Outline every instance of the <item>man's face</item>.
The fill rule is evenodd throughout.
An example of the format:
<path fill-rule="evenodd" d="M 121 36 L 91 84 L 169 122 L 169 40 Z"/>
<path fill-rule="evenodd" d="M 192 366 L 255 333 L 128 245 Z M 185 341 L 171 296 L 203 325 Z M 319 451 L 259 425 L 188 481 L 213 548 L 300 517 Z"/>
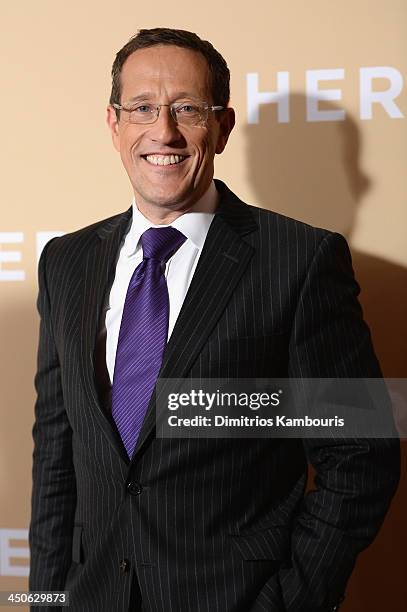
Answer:
<path fill-rule="evenodd" d="M 200 198 L 210 185 L 214 171 L 213 162 L 215 154 L 223 151 L 234 124 L 234 113 L 232 109 L 219 113 L 219 119 L 215 118 L 214 113 L 209 111 L 206 126 L 180 126 L 173 119 L 167 106 L 161 108 L 158 120 L 151 124 L 136 124 L 128 122 L 128 113 L 122 111 L 117 121 L 114 109 L 109 105 L 107 120 L 112 133 L 113 142 L 120 155 L 131 182 L 139 209 L 143 211 L 157 211 L 157 207 L 169 211 L 185 211 Z M 142 95 L 142 103 L 168 104 L 189 99 L 198 100 L 213 105 L 219 102 L 212 99 L 209 68 L 204 57 L 195 51 L 170 45 L 158 45 L 138 50 L 129 56 L 124 64 L 121 75 L 122 94 L 120 103 L 126 107 L 131 106 L 134 98 Z M 183 160 L 175 164 L 155 165 L 153 160 L 146 157 L 174 155 L 183 156 Z"/>

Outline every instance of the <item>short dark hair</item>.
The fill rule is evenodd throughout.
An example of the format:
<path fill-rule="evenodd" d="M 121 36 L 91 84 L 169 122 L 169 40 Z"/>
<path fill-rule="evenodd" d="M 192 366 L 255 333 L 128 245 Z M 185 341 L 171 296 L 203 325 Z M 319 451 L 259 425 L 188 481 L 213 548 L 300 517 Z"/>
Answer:
<path fill-rule="evenodd" d="M 121 102 L 121 73 L 124 63 L 131 54 L 139 49 L 145 48 L 157 45 L 172 45 L 193 50 L 202 54 L 206 60 L 208 65 L 211 79 L 211 90 L 214 104 L 227 107 L 230 97 L 230 72 L 225 60 L 209 41 L 203 40 L 195 33 L 184 30 L 165 28 L 155 28 L 151 29 L 142 29 L 125 44 L 116 55 L 112 68 L 112 88 L 110 98 L 110 104 Z"/>

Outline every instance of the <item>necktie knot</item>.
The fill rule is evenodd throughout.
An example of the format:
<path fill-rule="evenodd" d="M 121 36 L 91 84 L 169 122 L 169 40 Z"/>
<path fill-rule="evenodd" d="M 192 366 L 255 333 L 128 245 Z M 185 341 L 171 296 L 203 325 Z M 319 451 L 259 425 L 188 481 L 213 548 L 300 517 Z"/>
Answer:
<path fill-rule="evenodd" d="M 186 239 L 186 236 L 184 235 L 174 227 L 168 226 L 169 227 L 157 228 L 150 228 L 143 233 L 140 240 L 143 248 L 143 259 L 153 259 L 162 262 L 167 262 L 171 256 L 183 243 Z"/>

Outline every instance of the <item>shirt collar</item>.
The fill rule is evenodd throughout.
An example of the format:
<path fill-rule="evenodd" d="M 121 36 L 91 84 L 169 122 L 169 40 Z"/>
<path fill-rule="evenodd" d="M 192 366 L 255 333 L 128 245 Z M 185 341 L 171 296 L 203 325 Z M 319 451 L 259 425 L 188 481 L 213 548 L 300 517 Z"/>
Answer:
<path fill-rule="evenodd" d="M 214 216 L 218 203 L 218 193 L 213 179 L 206 193 L 193 205 L 189 211 L 181 215 L 170 224 L 164 225 L 157 225 L 148 220 L 140 211 L 137 206 L 135 199 L 133 197 L 132 210 L 132 217 L 131 226 L 126 236 L 123 248 L 125 256 L 130 257 L 136 253 L 141 246 L 139 242 L 141 236 L 145 231 L 151 227 L 166 227 L 169 225 L 177 229 L 193 242 L 196 247 L 201 249 L 205 241 L 207 233 Z"/>

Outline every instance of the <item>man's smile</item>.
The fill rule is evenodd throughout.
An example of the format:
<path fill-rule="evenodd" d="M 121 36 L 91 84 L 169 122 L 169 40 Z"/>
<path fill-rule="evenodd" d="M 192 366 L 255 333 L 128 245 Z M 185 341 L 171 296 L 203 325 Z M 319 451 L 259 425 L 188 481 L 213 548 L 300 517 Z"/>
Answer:
<path fill-rule="evenodd" d="M 163 166 L 170 167 L 177 166 L 183 163 L 189 156 L 186 156 L 175 154 L 164 155 L 160 154 L 149 154 L 140 156 L 145 160 L 151 165 L 163 167 Z"/>

